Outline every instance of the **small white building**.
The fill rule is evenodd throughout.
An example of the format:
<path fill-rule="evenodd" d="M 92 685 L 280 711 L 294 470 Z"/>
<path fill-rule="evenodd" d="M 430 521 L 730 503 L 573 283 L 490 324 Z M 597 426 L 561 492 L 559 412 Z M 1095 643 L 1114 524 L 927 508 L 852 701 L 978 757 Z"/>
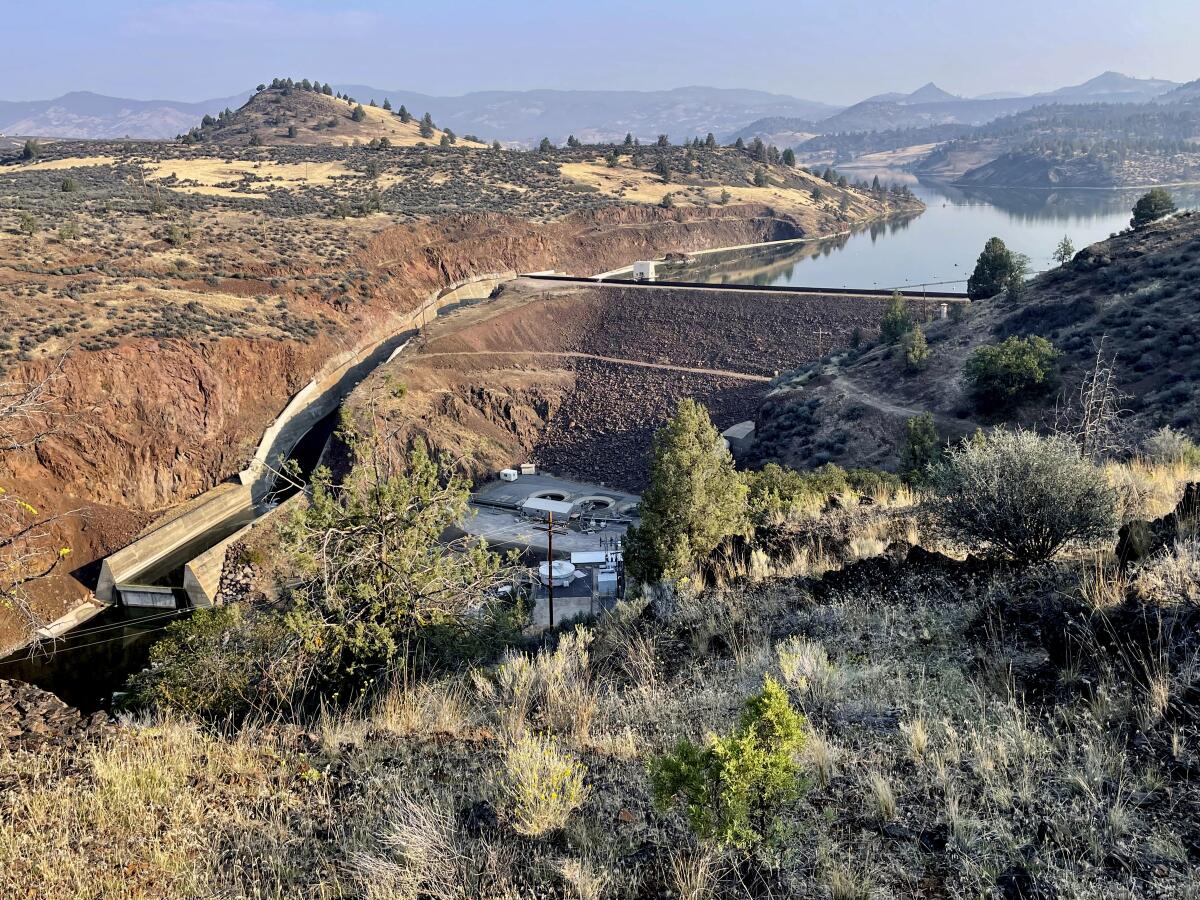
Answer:
<path fill-rule="evenodd" d="M 632 273 L 634 280 L 641 281 L 655 281 L 655 261 L 651 260 L 640 260 L 633 263 Z"/>
<path fill-rule="evenodd" d="M 522 504 L 522 511 L 525 515 L 545 521 L 556 516 L 559 523 L 566 524 L 574 508 L 573 503 L 539 497 L 531 497 Z"/>

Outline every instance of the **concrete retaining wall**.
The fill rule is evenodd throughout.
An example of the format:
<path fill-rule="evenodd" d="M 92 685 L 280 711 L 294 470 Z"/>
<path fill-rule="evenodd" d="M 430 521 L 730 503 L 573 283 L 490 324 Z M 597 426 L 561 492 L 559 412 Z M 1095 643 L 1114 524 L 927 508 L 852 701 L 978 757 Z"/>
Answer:
<path fill-rule="evenodd" d="M 431 296 L 417 309 L 398 320 L 396 330 L 386 338 L 346 352 L 330 360 L 315 377 L 298 392 L 266 431 L 250 463 L 238 476 L 240 483 L 252 485 L 256 499 L 265 495 L 273 485 L 278 468 L 309 429 L 336 408 L 362 379 L 381 364 L 394 358 L 423 326 L 443 310 L 459 303 L 486 298 L 501 284 L 517 277 L 515 272 L 481 275 L 442 290 Z"/>
<path fill-rule="evenodd" d="M 434 293 L 415 311 L 397 317 L 391 334 L 336 356 L 307 384 L 293 396 L 275 421 L 267 428 L 249 465 L 238 474 L 238 484 L 221 484 L 192 502 L 194 506 L 106 559 L 103 563 L 95 596 L 104 601 L 113 602 L 117 584 L 134 583 L 145 573 L 174 561 L 172 557 L 214 530 L 227 530 L 258 516 L 256 505 L 271 488 L 278 467 L 303 435 L 318 421 L 333 411 L 362 379 L 380 364 L 393 358 L 418 331 L 442 311 L 464 302 L 487 298 L 500 285 L 517 277 L 515 271 L 477 276 Z M 191 559 L 181 559 L 186 587 L 194 605 L 210 605 L 221 579 L 225 550 L 245 529 L 229 535 Z"/>
<path fill-rule="evenodd" d="M 226 554 L 230 545 L 246 535 L 254 527 L 252 523 L 238 530 L 191 561 L 184 566 L 183 586 L 193 608 L 205 608 L 214 605 L 221 581 Z"/>
<path fill-rule="evenodd" d="M 126 583 L 136 583 L 147 571 L 168 561 L 172 555 L 212 530 L 223 526 L 239 517 L 254 517 L 254 504 L 251 489 L 248 485 L 223 484 L 204 495 L 204 499 L 193 509 L 172 519 L 104 560 L 95 594 L 101 601 L 113 602 L 115 585 Z"/>

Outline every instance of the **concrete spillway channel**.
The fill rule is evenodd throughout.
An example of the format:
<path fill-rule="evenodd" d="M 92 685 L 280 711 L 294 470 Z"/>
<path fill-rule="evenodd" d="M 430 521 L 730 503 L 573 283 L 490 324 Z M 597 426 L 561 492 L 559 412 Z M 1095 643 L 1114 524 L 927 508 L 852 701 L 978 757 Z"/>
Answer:
<path fill-rule="evenodd" d="M 323 424 L 327 427 L 316 443 L 322 446 L 333 424 L 330 420 L 351 390 L 376 368 L 399 353 L 414 335 L 422 322 L 464 302 L 487 298 L 500 283 L 516 276 L 513 272 L 479 277 L 439 292 L 402 320 L 399 330 L 372 344 L 348 352 L 329 362 L 313 380 L 295 395 L 264 434 L 249 466 L 238 474 L 237 484 L 220 485 L 194 503 L 190 509 L 104 560 L 95 594 L 100 600 L 110 602 L 138 594 L 138 586 L 151 586 L 181 569 L 182 587 L 191 606 L 212 605 L 221 573 L 221 551 L 248 525 L 268 510 L 276 498 L 276 474 L 284 461 L 295 458 L 306 476 L 321 454 L 318 445 L 307 460 L 297 459 L 296 449 Z"/>
<path fill-rule="evenodd" d="M 183 609 L 211 606 L 216 599 L 228 547 L 297 487 L 277 481 L 278 470 L 285 461 L 294 459 L 305 478 L 315 467 L 334 427 L 342 401 L 374 369 L 398 355 L 424 323 L 461 305 L 488 298 L 500 285 L 517 277 L 515 271 L 479 276 L 438 291 L 412 312 L 397 318 L 389 335 L 347 351 L 330 360 L 314 378 L 292 398 L 264 434 L 252 459 L 233 481 L 220 484 L 103 561 L 92 604 L 69 615 L 43 631 L 42 637 L 55 638 L 46 654 L 21 651 L 0 662 L 0 675 L 36 683 L 82 709 L 98 709 L 131 673 L 145 666 L 149 650 L 167 623 Z"/>

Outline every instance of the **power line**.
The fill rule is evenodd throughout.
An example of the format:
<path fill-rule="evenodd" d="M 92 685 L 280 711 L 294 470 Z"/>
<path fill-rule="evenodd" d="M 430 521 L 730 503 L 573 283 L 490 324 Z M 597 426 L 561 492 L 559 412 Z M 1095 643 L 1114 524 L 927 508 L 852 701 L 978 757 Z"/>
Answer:
<path fill-rule="evenodd" d="M 12 659 L 0 662 L 0 665 L 12 666 L 27 662 L 35 662 L 41 659 L 49 659 L 60 654 L 66 653 L 104 644 L 127 639 L 166 630 L 170 626 L 162 626 L 146 630 L 137 635 L 123 635 L 91 642 L 85 644 L 61 648 L 45 656 L 32 655 L 19 659 Z"/>
<path fill-rule="evenodd" d="M 89 628 L 82 628 L 72 629 L 61 636 L 44 638 L 41 640 L 59 640 L 68 637 L 74 637 L 102 632 L 137 624 L 141 622 L 150 622 L 160 620 L 164 618 L 173 618 L 189 610 L 185 609 L 174 609 L 168 612 L 157 613 L 106 625 Z M 108 607 L 112 609 L 118 607 Z"/>

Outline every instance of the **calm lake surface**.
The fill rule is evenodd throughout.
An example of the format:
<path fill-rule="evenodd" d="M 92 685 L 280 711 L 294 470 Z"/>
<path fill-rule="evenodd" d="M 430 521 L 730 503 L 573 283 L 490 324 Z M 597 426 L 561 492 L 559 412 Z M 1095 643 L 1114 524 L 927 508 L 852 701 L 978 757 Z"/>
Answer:
<path fill-rule="evenodd" d="M 925 212 L 908 220 L 879 223 L 848 236 L 811 244 L 701 257 L 701 261 L 682 268 L 663 268 L 660 277 L 709 282 L 889 289 L 924 284 L 935 290 L 966 291 L 966 281 L 985 242 L 994 235 L 1030 258 L 1034 272 L 1053 267 L 1052 252 L 1064 235 L 1071 239 L 1077 250 L 1128 227 L 1132 206 L 1144 191 L 1074 190 L 1043 191 L 1018 189 L 964 190 L 942 183 L 920 182 L 906 173 L 880 172 L 881 181 L 904 183 L 928 206 Z M 1200 208 L 1200 187 L 1170 189 L 1180 208 Z M 870 179 L 876 172 L 848 172 L 849 177 Z"/>

